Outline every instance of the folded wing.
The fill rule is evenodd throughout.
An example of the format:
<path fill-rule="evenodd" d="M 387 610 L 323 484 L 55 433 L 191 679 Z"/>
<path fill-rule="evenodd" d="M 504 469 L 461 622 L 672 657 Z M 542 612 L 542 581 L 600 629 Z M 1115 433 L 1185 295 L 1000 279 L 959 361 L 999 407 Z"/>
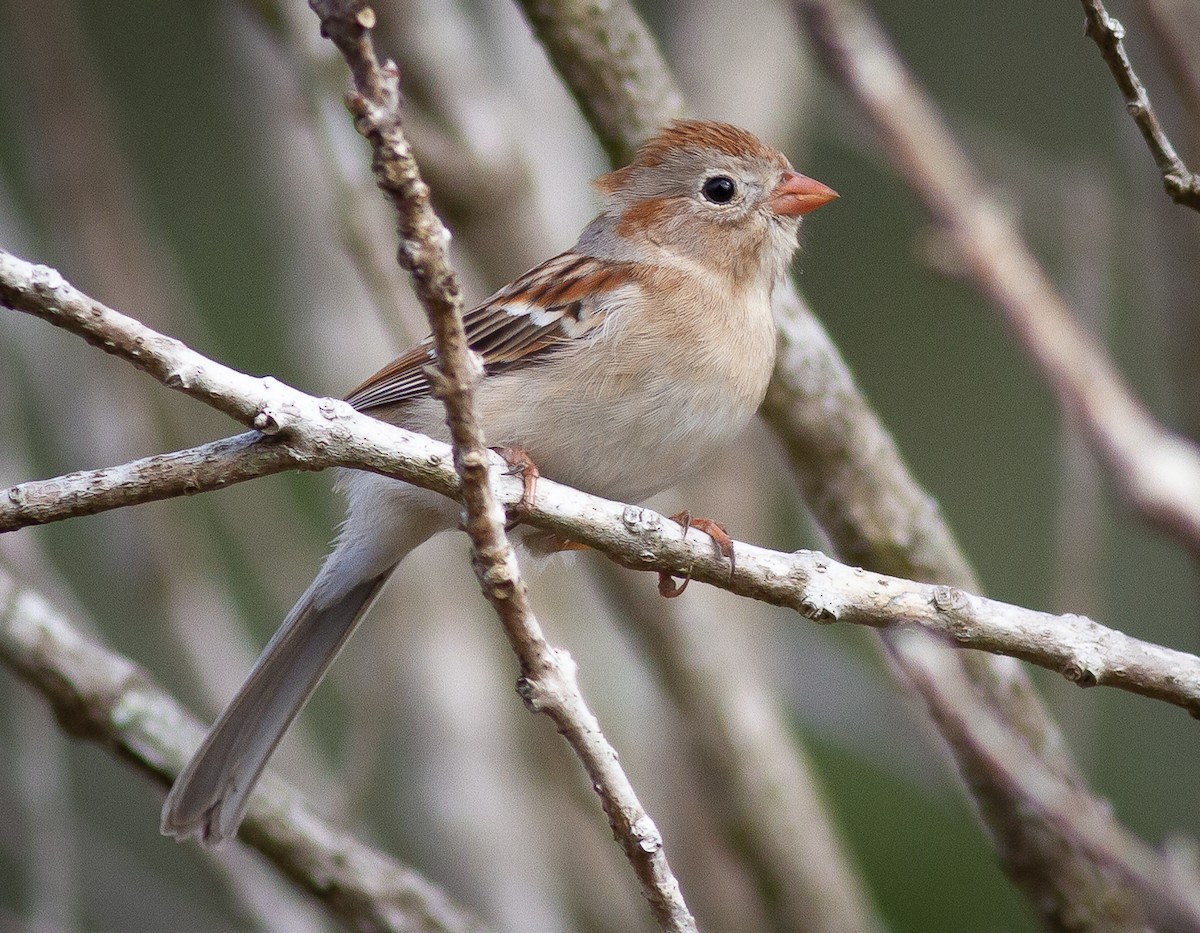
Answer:
<path fill-rule="evenodd" d="M 469 346 L 482 356 L 486 374 L 496 374 L 516 370 L 579 340 L 591 337 L 602 327 L 613 308 L 617 296 L 636 286 L 629 264 L 601 260 L 568 252 L 546 261 L 464 315 L 464 325 Z M 357 410 L 368 412 L 429 395 L 430 385 L 424 369 L 437 360 L 432 338 L 426 339 L 368 379 L 345 397 Z"/>

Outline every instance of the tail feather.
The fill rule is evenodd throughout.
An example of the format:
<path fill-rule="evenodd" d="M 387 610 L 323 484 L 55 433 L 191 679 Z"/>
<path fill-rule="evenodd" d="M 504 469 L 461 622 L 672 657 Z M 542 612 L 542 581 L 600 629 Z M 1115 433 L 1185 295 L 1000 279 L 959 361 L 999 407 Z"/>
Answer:
<path fill-rule="evenodd" d="M 176 781 L 163 807 L 161 831 L 182 840 L 195 835 L 202 843 L 216 845 L 236 834 L 253 790 L 271 754 L 391 574 L 394 565 L 378 575 L 358 583 L 334 598 L 319 598 L 318 578 L 289 614 L 260 657 L 244 685 L 211 728 L 201 747 Z"/>

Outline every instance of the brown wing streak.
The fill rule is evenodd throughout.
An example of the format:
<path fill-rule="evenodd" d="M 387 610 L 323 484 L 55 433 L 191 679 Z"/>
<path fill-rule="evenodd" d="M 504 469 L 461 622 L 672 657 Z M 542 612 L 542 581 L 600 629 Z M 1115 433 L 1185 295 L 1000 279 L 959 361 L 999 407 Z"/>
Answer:
<path fill-rule="evenodd" d="M 604 292 L 621 279 L 610 265 L 603 265 L 591 259 L 564 254 L 541 265 L 463 316 L 469 346 L 482 356 L 487 374 L 507 372 L 528 364 L 558 347 L 585 336 L 602 324 L 606 315 Z M 430 386 L 423 370 L 437 358 L 428 338 L 357 386 L 345 399 L 358 410 L 367 411 L 397 405 L 429 394 Z"/>
<path fill-rule="evenodd" d="M 344 399 L 359 411 L 368 411 L 400 403 L 429 394 L 429 383 L 423 371 L 437 357 L 431 343 L 422 342 L 377 372 L 350 392 Z"/>

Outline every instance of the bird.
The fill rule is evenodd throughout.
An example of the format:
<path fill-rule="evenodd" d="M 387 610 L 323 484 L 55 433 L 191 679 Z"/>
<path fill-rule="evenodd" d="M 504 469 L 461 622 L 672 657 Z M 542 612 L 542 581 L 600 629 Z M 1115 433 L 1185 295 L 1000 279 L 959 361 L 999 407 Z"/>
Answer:
<path fill-rule="evenodd" d="M 706 120 L 675 120 L 639 146 L 631 162 L 596 179 L 603 207 L 572 248 L 540 264 L 462 316 L 468 342 L 485 364 L 476 402 L 488 442 L 518 453 L 550 479 L 605 498 L 637 503 L 671 486 L 735 440 L 764 398 L 775 356 L 776 333 L 770 300 L 797 251 L 800 217 L 838 197 L 831 188 L 794 170 L 783 153 L 736 125 Z M 256 783 L 278 743 L 401 560 L 428 538 L 457 524 L 457 504 L 436 494 L 371 472 L 345 471 L 339 480 L 347 511 L 332 551 L 262 653 L 241 689 L 219 716 L 165 798 L 162 833 L 213 847 L 236 835 Z M 436 348 L 428 337 L 350 392 L 346 399 L 355 409 L 407 429 L 448 441 L 443 403 L 433 398 L 426 368 L 436 361 Z M 536 552 L 540 538 L 532 532 L 524 543 Z"/>

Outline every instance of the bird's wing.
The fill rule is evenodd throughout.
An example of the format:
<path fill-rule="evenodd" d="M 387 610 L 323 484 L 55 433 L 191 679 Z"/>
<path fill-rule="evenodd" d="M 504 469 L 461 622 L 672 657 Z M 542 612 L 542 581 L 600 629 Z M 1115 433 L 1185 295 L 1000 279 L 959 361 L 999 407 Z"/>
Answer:
<path fill-rule="evenodd" d="M 462 317 L 469 346 L 482 357 L 487 375 L 509 372 L 535 362 L 573 342 L 589 337 L 601 328 L 623 295 L 637 286 L 628 265 L 567 252 L 539 265 Z M 358 410 L 367 412 L 429 395 L 431 385 L 424 371 L 438 356 L 431 338 L 427 338 L 368 379 L 345 397 Z"/>

